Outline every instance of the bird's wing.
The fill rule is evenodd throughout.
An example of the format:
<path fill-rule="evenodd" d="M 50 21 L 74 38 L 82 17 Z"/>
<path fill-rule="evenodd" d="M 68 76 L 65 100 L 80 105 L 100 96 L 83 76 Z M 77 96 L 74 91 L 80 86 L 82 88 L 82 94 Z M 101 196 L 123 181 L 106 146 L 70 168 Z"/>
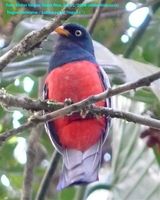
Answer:
<path fill-rule="evenodd" d="M 109 79 L 106 73 L 102 67 L 100 66 L 99 65 L 101 79 L 104 85 L 105 90 L 107 90 L 111 88 Z M 106 118 L 106 130 L 104 136 L 102 146 L 106 140 L 110 126 L 111 122 L 111 119 L 108 115 Z M 109 108 L 111 108 L 111 98 L 106 98 L 106 106 Z"/>
<path fill-rule="evenodd" d="M 46 131 L 49 136 L 50 140 L 52 141 L 52 143 L 58 152 L 62 154 L 63 149 L 62 148 L 60 144 L 59 145 L 59 140 L 56 133 L 54 125 L 54 124 L 53 120 L 52 122 L 47 122 L 45 123 L 45 127 Z M 48 99 L 48 89 L 46 84 L 45 83 L 43 90 L 43 99 Z"/>

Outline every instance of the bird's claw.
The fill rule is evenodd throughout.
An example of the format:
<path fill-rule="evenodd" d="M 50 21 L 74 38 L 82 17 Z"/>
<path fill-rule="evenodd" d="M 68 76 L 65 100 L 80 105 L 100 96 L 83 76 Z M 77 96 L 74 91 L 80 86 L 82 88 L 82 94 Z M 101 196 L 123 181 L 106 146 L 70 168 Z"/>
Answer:
<path fill-rule="evenodd" d="M 68 106 L 72 104 L 73 104 L 73 102 L 71 98 L 66 98 L 64 101 L 64 106 Z"/>
<path fill-rule="evenodd" d="M 89 110 L 88 108 L 84 108 L 80 110 L 80 115 L 83 119 L 86 118 L 87 114 L 88 116 Z"/>
<path fill-rule="evenodd" d="M 80 111 L 80 115 L 83 119 L 87 117 L 90 117 L 88 118 L 93 117 L 93 114 L 91 112 L 91 111 L 94 106 L 94 104 L 92 105 L 93 104 L 89 105 L 86 107 L 81 109 Z"/>
<path fill-rule="evenodd" d="M 94 109 L 96 105 L 95 104 L 91 104 L 93 105 L 90 105 L 89 110 L 90 108 L 90 116 L 91 114 L 92 118 L 96 118 L 97 120 L 101 117 L 103 116 L 100 114 L 95 113 L 93 109 Z"/>

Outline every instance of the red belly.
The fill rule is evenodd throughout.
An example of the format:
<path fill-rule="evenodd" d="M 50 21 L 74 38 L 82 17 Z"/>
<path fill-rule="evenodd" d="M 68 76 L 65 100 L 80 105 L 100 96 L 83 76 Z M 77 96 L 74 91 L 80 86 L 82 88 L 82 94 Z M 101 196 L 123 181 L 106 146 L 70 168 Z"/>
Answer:
<path fill-rule="evenodd" d="M 53 99 L 59 102 L 63 102 L 67 98 L 71 98 L 72 102 L 76 102 L 88 97 L 88 96 L 97 94 L 104 91 L 104 87 L 100 78 L 98 71 L 97 66 L 87 61 L 82 61 L 78 62 L 74 62 L 66 64 L 51 71 L 46 80 L 46 82 L 48 89 L 48 98 Z M 54 120 L 54 124 L 56 132 L 59 138 L 61 145 L 67 148 L 71 148 L 76 149 L 83 151 L 85 150 L 97 142 L 105 128 L 105 121 L 104 117 L 89 119 L 82 119 L 74 117 L 64 117 L 60 119 Z M 105 106 L 105 101 L 97 102 L 96 105 Z"/>

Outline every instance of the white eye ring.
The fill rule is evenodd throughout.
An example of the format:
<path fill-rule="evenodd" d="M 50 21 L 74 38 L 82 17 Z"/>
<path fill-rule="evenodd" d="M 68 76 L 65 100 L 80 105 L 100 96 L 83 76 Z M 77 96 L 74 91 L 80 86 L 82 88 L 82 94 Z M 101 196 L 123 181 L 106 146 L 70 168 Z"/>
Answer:
<path fill-rule="evenodd" d="M 80 30 L 76 30 L 75 32 L 75 36 L 80 37 L 82 35 L 82 31 Z"/>

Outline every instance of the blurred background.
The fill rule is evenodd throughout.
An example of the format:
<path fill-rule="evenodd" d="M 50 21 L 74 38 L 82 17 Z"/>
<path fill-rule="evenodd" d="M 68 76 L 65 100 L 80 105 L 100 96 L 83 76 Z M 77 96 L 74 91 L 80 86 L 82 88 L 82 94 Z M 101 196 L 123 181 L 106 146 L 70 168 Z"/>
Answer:
<path fill-rule="evenodd" d="M 56 186 L 61 169 L 62 161 L 57 156 L 55 160 L 54 150 L 42 124 L 30 130 L 25 130 L 20 134 L 11 138 L 0 147 L 0 199 L 11 200 L 26 199 L 21 196 L 23 189 L 24 181 L 26 178 L 28 162 L 32 161 L 30 173 L 30 199 L 63 200 L 95 200 L 99 199 L 104 200 L 158 200 L 160 196 L 160 131 L 124 121 L 125 120 L 113 119 L 111 128 L 108 139 L 104 147 L 104 153 L 102 167 L 99 174 L 101 181 L 85 186 L 77 186 L 66 189 L 61 192 L 56 192 Z M 160 63 L 160 1 L 156 0 L 135 0 L 131 1 L 119 0 L 108 0 L 104 1 L 92 0 L 86 0 L 86 6 L 80 8 L 76 14 L 67 21 L 81 24 L 88 28 L 94 40 L 95 52 L 99 64 L 103 66 L 109 77 L 113 88 L 123 83 L 131 81 L 135 81 L 139 78 L 150 74 L 159 71 Z M 63 5 L 72 2 L 68 0 L 2 0 L 0 3 L 0 56 L 6 52 L 19 42 L 26 34 L 34 30 L 38 30 L 44 26 L 47 22 L 53 20 L 55 16 L 54 12 L 59 12 L 65 6 Z M 22 56 L 19 56 L 4 69 L 0 74 L 0 88 L 5 88 L 6 91 L 18 97 L 42 98 L 43 82 L 47 69 L 49 57 L 54 49 L 55 36 L 52 33 L 38 48 Z M 129 92 L 112 98 L 114 108 L 124 111 L 128 111 L 153 118 L 160 119 L 160 81 L 156 81 L 150 88 L 148 87 Z M 6 107 L 2 105 L 0 108 L 0 134 L 9 129 L 16 128 L 23 124 L 32 113 L 22 109 Z M 51 179 L 50 184 L 44 197 L 39 197 L 36 192 L 40 190 L 40 184 L 45 172 L 50 165 L 52 159 L 57 166 Z M 49 5 L 53 3 L 60 5 L 55 7 Z M 96 12 L 96 20 L 92 19 Z M 99 9 L 97 5 L 103 5 Z M 43 7 L 39 6 L 43 2 Z"/>

